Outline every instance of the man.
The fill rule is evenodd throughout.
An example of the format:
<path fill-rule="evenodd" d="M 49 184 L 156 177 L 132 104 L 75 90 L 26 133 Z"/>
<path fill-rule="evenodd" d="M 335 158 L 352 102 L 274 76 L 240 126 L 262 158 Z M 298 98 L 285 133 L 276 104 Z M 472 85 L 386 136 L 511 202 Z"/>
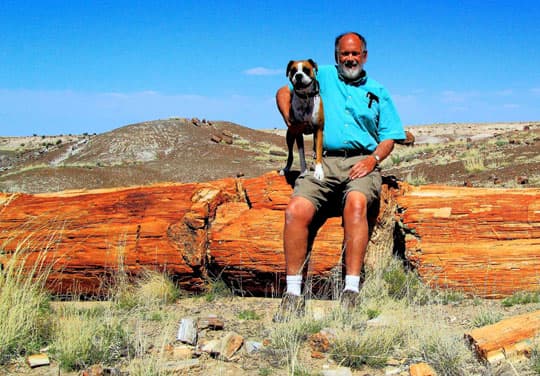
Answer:
<path fill-rule="evenodd" d="M 293 194 L 285 213 L 284 246 L 287 285 L 278 311 L 274 318 L 275 321 L 285 321 L 293 315 L 302 315 L 304 308 L 304 299 L 301 292 L 302 274 L 307 252 L 309 227 L 316 213 L 328 203 L 333 193 L 339 193 L 341 198 L 344 233 L 345 286 L 341 298 L 341 305 L 345 310 L 355 307 L 360 287 L 360 275 L 369 238 L 367 213 L 370 206 L 379 199 L 382 181 L 378 165 L 393 151 L 394 141 L 406 138 L 403 127 L 389 94 L 382 85 L 368 77 L 363 67 L 368 57 L 366 41 L 359 33 L 346 32 L 335 39 L 335 56 L 336 66 L 320 66 L 317 76 L 320 87 L 320 93 L 324 107 L 324 153 L 323 164 L 325 176 L 322 181 L 314 178 L 312 172 L 297 179 Z M 276 97 L 277 106 L 287 125 L 291 126 L 289 115 L 291 99 L 291 87 L 285 86 L 278 90 Z"/>

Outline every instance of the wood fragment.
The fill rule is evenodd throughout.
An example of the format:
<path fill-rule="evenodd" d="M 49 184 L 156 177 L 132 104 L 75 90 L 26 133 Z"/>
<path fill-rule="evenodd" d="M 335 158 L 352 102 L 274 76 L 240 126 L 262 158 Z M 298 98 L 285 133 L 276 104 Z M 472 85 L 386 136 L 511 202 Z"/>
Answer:
<path fill-rule="evenodd" d="M 532 348 L 532 341 L 534 337 L 540 333 L 540 310 L 516 316 L 506 319 L 494 324 L 475 329 L 465 334 L 465 338 L 469 341 L 479 358 L 491 363 L 496 363 L 502 360 L 519 359 L 530 356 Z"/>

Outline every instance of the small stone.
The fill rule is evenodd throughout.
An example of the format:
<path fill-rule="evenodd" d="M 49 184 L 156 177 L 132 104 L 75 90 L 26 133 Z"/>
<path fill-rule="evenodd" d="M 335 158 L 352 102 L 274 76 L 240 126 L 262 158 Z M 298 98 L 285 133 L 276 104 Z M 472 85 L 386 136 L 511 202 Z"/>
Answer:
<path fill-rule="evenodd" d="M 243 337 L 234 332 L 230 332 L 221 341 L 222 345 L 222 349 L 219 355 L 226 360 L 230 360 L 235 353 L 239 350 L 242 345 L 244 341 Z"/>
<path fill-rule="evenodd" d="M 220 318 L 215 315 L 209 315 L 206 317 L 202 318 L 198 320 L 198 328 L 201 329 L 206 329 L 206 328 L 214 330 L 223 330 L 224 328 L 224 321 Z"/>
<path fill-rule="evenodd" d="M 245 344 L 246 351 L 248 354 L 252 354 L 256 352 L 260 351 L 263 346 L 264 345 L 260 342 L 252 341 L 246 341 Z"/>
<path fill-rule="evenodd" d="M 433 368 L 426 363 L 418 363 L 416 364 L 412 364 L 409 369 L 410 375 L 413 376 L 435 376 L 437 375 Z"/>
<path fill-rule="evenodd" d="M 47 355 L 48 354 L 41 353 L 40 354 L 36 354 L 28 356 L 27 358 L 27 362 L 31 368 L 34 368 L 47 365 L 50 365 L 50 361 Z"/>
<path fill-rule="evenodd" d="M 213 339 L 205 343 L 200 346 L 201 351 L 205 352 L 211 355 L 219 355 L 221 350 L 221 340 L 217 339 Z"/>
<path fill-rule="evenodd" d="M 385 370 L 385 374 L 386 376 L 399 375 L 397 374 L 401 373 L 401 369 L 396 367 L 387 367 Z"/>
<path fill-rule="evenodd" d="M 190 318 L 182 318 L 179 329 L 177 335 L 177 339 L 182 342 L 187 343 L 191 345 L 195 345 L 197 341 L 197 328 L 194 320 Z"/>
<path fill-rule="evenodd" d="M 326 368 L 326 367 L 319 373 L 323 376 L 352 376 L 352 372 L 350 368 L 346 367 L 338 367 Z"/>
<path fill-rule="evenodd" d="M 171 374 L 184 374 L 185 371 L 192 368 L 199 367 L 200 363 L 198 359 L 187 359 L 189 360 L 177 361 L 172 361 L 166 362 L 160 367 L 160 371 L 164 373 Z"/>
<path fill-rule="evenodd" d="M 529 183 L 529 180 L 527 176 L 520 176 L 516 178 L 517 183 L 521 185 L 524 185 Z"/>
<path fill-rule="evenodd" d="M 222 137 L 216 135 L 212 135 L 211 137 L 211 141 L 216 143 L 220 143 L 222 141 Z"/>
<path fill-rule="evenodd" d="M 402 362 L 397 359 L 393 358 L 389 358 L 386 363 L 389 366 L 400 366 Z"/>
<path fill-rule="evenodd" d="M 369 327 L 387 327 L 391 321 L 391 319 L 383 315 L 380 315 L 376 317 L 367 321 L 366 324 Z"/>

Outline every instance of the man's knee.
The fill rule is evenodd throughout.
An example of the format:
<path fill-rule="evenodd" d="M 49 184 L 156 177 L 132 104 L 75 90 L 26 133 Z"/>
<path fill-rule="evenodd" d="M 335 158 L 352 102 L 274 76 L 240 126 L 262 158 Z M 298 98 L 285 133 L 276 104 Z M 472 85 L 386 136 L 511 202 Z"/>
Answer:
<path fill-rule="evenodd" d="M 285 211 L 285 223 L 298 222 L 308 225 L 312 220 L 316 210 L 312 203 L 308 200 L 302 197 L 296 196 L 291 199 Z"/>
<path fill-rule="evenodd" d="M 367 207 L 368 205 L 366 196 L 360 192 L 350 192 L 347 196 L 345 203 L 344 215 L 356 218 L 367 218 Z"/>

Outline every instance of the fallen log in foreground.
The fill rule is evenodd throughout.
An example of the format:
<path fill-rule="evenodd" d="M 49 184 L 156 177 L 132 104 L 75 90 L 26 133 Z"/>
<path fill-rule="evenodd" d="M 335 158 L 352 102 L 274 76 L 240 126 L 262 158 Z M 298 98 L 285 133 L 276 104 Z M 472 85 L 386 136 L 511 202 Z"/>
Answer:
<path fill-rule="evenodd" d="M 71 191 L 48 194 L 0 194 L 0 263 L 4 263 L 17 248 L 28 257 L 29 265 L 44 254 L 43 265 L 50 268 L 48 287 L 58 293 L 101 294 L 120 267 L 133 276 L 148 268 L 168 272 L 186 289 L 200 290 L 207 279 L 218 275 L 228 283 L 249 293 L 272 295 L 280 290 L 284 260 L 282 249 L 283 212 L 293 189 L 287 179 L 273 172 L 252 179 L 225 179 L 206 183 L 170 184 L 86 191 Z M 421 277 L 427 282 L 437 286 L 461 289 L 482 296 L 504 296 L 518 290 L 538 289 L 538 280 L 533 278 L 540 270 L 540 206 L 537 189 L 504 190 L 444 187 L 416 187 L 384 185 L 380 209 L 376 220 L 365 266 L 370 269 L 381 267 L 394 248 L 394 218 L 398 212 L 407 240 L 397 239 L 397 246 L 406 244 L 406 255 L 417 268 Z M 335 275 L 341 255 L 342 230 L 340 217 L 332 217 L 317 223 L 308 272 L 319 290 Z"/>
<path fill-rule="evenodd" d="M 475 329 L 470 332 L 465 334 L 465 337 L 470 343 L 475 350 L 479 358 L 491 363 L 497 363 L 503 360 L 517 360 L 524 357 L 530 357 L 533 346 L 532 340 L 540 333 L 540 311 L 535 311 L 506 319 L 494 324 Z"/>

